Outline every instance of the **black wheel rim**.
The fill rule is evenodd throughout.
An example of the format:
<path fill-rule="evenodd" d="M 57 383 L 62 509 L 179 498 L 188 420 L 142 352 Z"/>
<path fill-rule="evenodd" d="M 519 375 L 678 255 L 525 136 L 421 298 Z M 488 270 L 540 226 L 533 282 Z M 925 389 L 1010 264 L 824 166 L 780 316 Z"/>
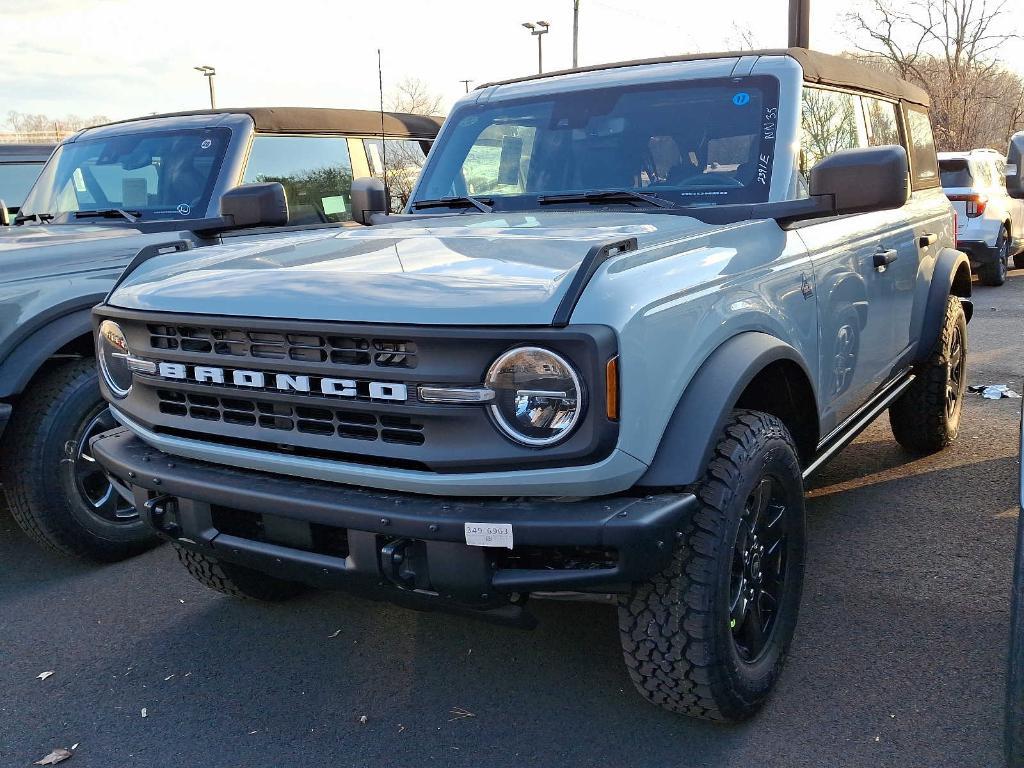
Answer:
<path fill-rule="evenodd" d="M 953 327 L 948 357 L 948 366 L 946 392 L 946 415 L 948 419 L 953 419 L 962 395 L 965 366 L 965 353 L 962 334 L 959 325 Z"/>
<path fill-rule="evenodd" d="M 114 429 L 117 425 L 108 408 L 104 407 L 101 411 L 86 421 L 74 440 L 75 452 L 73 463 L 75 486 L 83 504 L 92 514 L 109 522 L 120 523 L 133 522 L 138 516 L 135 508 L 118 493 L 92 454 L 89 442 L 92 437 L 103 432 Z"/>
<path fill-rule="evenodd" d="M 763 476 L 747 499 L 740 521 L 734 548 L 731 577 L 729 626 L 736 651 L 743 662 L 756 662 L 767 650 L 778 619 L 783 597 L 788 566 L 786 548 L 787 541 L 786 524 L 787 501 L 780 484 L 769 476 Z"/>

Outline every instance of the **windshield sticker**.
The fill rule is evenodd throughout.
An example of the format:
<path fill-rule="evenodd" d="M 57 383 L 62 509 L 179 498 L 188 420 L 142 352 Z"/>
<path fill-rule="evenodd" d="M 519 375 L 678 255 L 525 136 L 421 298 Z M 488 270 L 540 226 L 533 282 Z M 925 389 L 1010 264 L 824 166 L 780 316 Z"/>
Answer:
<path fill-rule="evenodd" d="M 748 92 L 737 92 L 732 98 L 732 103 L 736 106 L 745 106 L 750 103 L 751 98 Z"/>
<path fill-rule="evenodd" d="M 184 216 L 188 216 L 191 212 L 191 208 L 189 204 L 185 203 L 182 203 L 177 206 L 177 211 L 180 215 Z"/>
<path fill-rule="evenodd" d="M 212 145 L 212 140 L 207 138 L 202 141 L 201 145 L 201 149 L 209 149 Z"/>
<path fill-rule="evenodd" d="M 137 177 L 127 177 L 122 179 L 122 203 L 125 207 L 132 208 L 145 207 L 149 205 L 147 182 L 145 178 Z"/>

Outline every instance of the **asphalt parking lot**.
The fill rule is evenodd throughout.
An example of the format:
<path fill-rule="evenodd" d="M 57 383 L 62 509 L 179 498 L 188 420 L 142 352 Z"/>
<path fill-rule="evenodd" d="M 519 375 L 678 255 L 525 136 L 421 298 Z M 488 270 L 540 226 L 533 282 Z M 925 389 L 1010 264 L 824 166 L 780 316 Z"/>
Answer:
<path fill-rule="evenodd" d="M 56 747 L 76 745 L 71 768 L 135 766 L 523 766 L 998 766 L 1016 504 L 1018 400 L 989 401 L 970 396 L 959 441 L 943 454 L 915 460 L 898 449 L 883 417 L 816 478 L 809 493 L 809 558 L 800 624 L 782 683 L 762 715 L 740 727 L 720 727 L 679 718 L 643 703 L 633 692 L 621 661 L 613 608 L 594 604 L 534 603 L 541 627 L 529 633 L 447 615 L 417 613 L 340 594 L 315 593 L 283 605 L 241 603 L 204 589 L 183 571 L 169 546 L 105 568 L 73 563 L 42 553 L 25 539 L 5 511 L 0 512 L 0 766 L 27 766 Z M 1002 289 L 975 288 L 976 317 L 970 327 L 970 383 L 1007 383 L 1019 391 L 1024 370 L 1024 271 L 1015 271 Z"/>

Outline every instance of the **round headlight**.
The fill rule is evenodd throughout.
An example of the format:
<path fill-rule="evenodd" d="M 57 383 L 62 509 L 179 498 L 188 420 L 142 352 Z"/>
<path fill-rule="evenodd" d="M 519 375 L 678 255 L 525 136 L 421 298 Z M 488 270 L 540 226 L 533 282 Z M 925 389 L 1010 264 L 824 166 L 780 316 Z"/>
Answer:
<path fill-rule="evenodd" d="M 537 347 L 519 347 L 503 354 L 491 365 L 484 383 L 496 393 L 490 408 L 495 421 L 502 431 L 517 442 L 532 446 L 547 446 L 566 438 L 576 425 L 583 411 L 583 393 L 578 376 L 568 362 L 553 352 Z"/>
<path fill-rule="evenodd" d="M 109 320 L 104 320 L 99 327 L 98 338 L 98 346 L 99 366 L 105 382 L 110 390 L 116 397 L 123 398 L 129 393 L 132 383 L 132 373 L 128 365 L 129 350 L 126 338 L 118 324 Z"/>

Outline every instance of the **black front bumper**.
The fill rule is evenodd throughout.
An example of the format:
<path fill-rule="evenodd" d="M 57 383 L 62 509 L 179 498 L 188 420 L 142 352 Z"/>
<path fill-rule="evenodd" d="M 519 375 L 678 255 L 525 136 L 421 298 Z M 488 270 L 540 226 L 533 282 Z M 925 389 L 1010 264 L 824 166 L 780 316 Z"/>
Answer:
<path fill-rule="evenodd" d="M 620 592 L 662 570 L 669 562 L 677 535 L 698 499 L 689 493 L 568 500 L 517 500 L 427 496 L 377 491 L 232 468 L 164 454 L 122 428 L 100 435 L 93 440 L 94 456 L 110 474 L 130 488 L 145 519 L 158 533 L 182 545 L 283 578 L 329 587 L 376 587 L 460 605 L 485 608 L 506 603 L 513 594 L 558 591 Z M 514 549 L 466 545 L 465 523 L 506 523 L 512 525 Z"/>

